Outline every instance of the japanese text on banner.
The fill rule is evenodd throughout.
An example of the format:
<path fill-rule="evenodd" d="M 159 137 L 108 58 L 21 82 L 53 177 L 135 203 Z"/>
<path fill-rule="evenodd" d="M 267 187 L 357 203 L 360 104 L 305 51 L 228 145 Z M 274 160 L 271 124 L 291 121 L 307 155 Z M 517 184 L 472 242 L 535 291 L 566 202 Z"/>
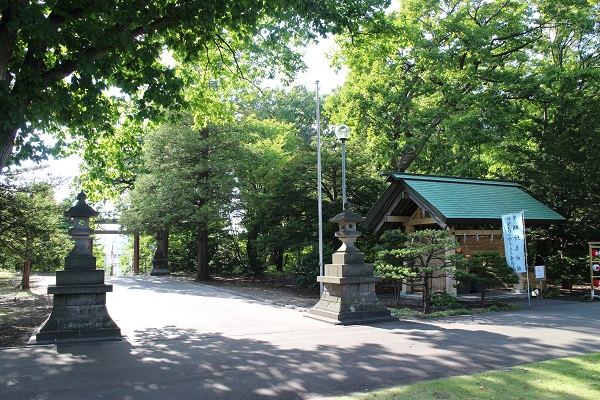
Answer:
<path fill-rule="evenodd" d="M 506 259 L 509 266 L 517 273 L 526 272 L 525 241 L 525 232 L 522 213 L 513 213 L 513 214 L 502 215 L 502 224 Z"/>

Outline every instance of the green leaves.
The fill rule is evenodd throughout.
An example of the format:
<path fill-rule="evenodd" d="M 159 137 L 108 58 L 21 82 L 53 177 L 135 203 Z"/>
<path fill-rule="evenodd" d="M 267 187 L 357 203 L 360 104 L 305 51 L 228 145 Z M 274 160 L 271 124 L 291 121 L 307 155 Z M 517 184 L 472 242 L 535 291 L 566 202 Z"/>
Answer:
<path fill-rule="evenodd" d="M 53 271 L 62 265 L 63 258 L 71 247 L 61 216 L 64 209 L 54 201 L 52 185 L 47 183 L 27 183 L 22 175 L 24 170 L 15 176 L 11 176 L 12 183 L 0 183 L 0 268 L 9 268 L 22 267 L 24 262 L 28 260 L 32 262 L 34 269 L 44 271 Z"/>
<path fill-rule="evenodd" d="M 460 257 L 456 258 L 458 267 L 453 271 L 454 277 L 459 282 L 456 286 L 461 287 L 473 283 L 477 284 L 481 295 L 481 306 L 484 306 L 486 288 L 499 287 L 506 285 L 515 284 L 519 282 L 519 278 L 515 272 L 509 267 L 504 258 L 499 252 L 493 251 L 481 251 L 468 258 Z"/>
<path fill-rule="evenodd" d="M 403 2 L 398 12 L 367 26 L 360 35 L 343 35 L 339 41 L 342 48 L 337 60 L 346 64 L 350 70 L 348 81 L 328 106 L 334 120 L 346 121 L 364 136 L 372 151 L 377 154 L 381 169 L 410 170 L 417 172 L 481 176 L 487 173 L 487 160 L 472 152 L 473 146 L 492 146 L 497 143 L 489 138 L 503 120 L 486 110 L 503 110 L 506 98 L 493 88 L 494 83 L 500 84 L 527 74 L 508 67 L 526 60 L 520 50 L 537 40 L 540 28 L 530 7 L 521 2 L 450 2 L 413 0 Z M 464 143 L 462 135 L 468 129 L 474 140 Z M 449 159 L 457 155 L 463 159 L 453 165 Z M 464 163 L 472 163 L 475 167 L 459 168 Z M 439 158 L 439 150 L 448 152 Z"/>
<path fill-rule="evenodd" d="M 383 0 L 346 0 L 342 1 L 322 0 L 309 4 L 292 0 L 265 2 L 261 0 L 228 0 L 217 2 L 210 0 L 193 0 L 181 1 L 160 0 L 149 2 L 104 1 L 100 2 L 8 2 L 0 7 L 0 114 L 5 118 L 0 127 L 0 171 L 7 165 L 17 136 L 25 136 L 37 129 L 55 133 L 67 127 L 74 135 L 88 137 L 94 128 L 103 131 L 113 123 L 114 104 L 105 100 L 102 89 L 113 86 L 119 88 L 131 98 L 138 110 L 129 116 L 141 120 L 159 115 L 163 107 L 183 103 L 181 93 L 183 77 L 161 63 L 160 58 L 166 48 L 172 52 L 177 60 L 198 63 L 215 74 L 236 75 L 253 83 L 282 70 L 289 77 L 302 66 L 299 56 L 291 47 L 312 40 L 317 32 L 322 35 L 356 25 L 378 13 L 387 2 Z M 74 78 L 81 80 L 71 85 L 64 81 Z M 252 64 L 254 73 L 245 69 Z M 219 77 L 211 82 L 219 84 Z"/>
<path fill-rule="evenodd" d="M 399 286 L 399 282 L 410 278 L 415 282 L 422 282 L 423 288 L 423 302 L 425 309 L 425 314 L 429 312 L 432 293 L 431 289 L 434 272 L 454 265 L 454 261 L 446 254 L 458 246 L 448 231 L 426 229 L 410 233 L 406 235 L 399 230 L 385 231 L 381 237 L 382 244 L 376 254 L 375 266 L 378 273 L 384 278 L 390 279 L 395 282 L 395 286 Z"/>

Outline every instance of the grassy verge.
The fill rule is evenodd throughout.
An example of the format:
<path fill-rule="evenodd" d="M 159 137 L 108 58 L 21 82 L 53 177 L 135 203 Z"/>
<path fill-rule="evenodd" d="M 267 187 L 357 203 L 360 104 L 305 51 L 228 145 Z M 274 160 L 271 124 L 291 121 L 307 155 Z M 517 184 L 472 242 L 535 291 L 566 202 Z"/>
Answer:
<path fill-rule="evenodd" d="M 394 399 L 403 400 L 438 399 L 463 400 L 477 399 L 516 400 L 559 400 L 568 399 L 587 400 L 598 399 L 600 395 L 600 352 L 589 355 L 551 360 L 521 365 L 501 370 L 485 372 L 474 375 L 435 380 L 373 392 L 341 397 L 337 400 L 389 400 Z"/>
<path fill-rule="evenodd" d="M 11 301 L 27 296 L 27 292 L 20 292 L 16 290 L 16 286 L 20 283 L 20 275 L 11 271 L 0 270 L 0 324 L 9 322 L 13 312 L 10 308 L 3 307 L 8 299 Z"/>
<path fill-rule="evenodd" d="M 524 307 L 508 304 L 499 304 L 497 305 L 491 305 L 486 307 L 468 308 L 455 308 L 438 311 L 428 314 L 424 314 L 420 311 L 407 308 L 389 308 L 393 315 L 403 318 L 413 318 L 430 319 L 461 315 L 469 315 L 490 312 L 522 309 Z"/>

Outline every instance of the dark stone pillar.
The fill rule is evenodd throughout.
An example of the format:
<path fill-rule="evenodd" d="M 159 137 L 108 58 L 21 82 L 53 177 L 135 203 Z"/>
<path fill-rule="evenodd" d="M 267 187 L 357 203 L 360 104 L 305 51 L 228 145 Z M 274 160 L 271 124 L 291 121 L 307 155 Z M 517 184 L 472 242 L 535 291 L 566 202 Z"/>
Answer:
<path fill-rule="evenodd" d="M 48 286 L 48 293 L 54 295 L 51 315 L 31 340 L 32 344 L 62 343 L 78 341 L 96 341 L 121 340 L 120 329 L 109 315 L 106 306 L 106 293 L 112 291 L 112 285 L 104 285 L 104 270 L 96 270 L 96 259 L 92 254 L 89 236 L 93 231 L 89 226 L 89 218 L 99 214 L 85 203 L 86 197 L 82 191 L 78 197 L 78 203 L 66 212 L 65 216 L 73 218 L 73 226 L 69 231 L 75 242 L 75 247 L 65 259 L 65 266 L 64 270 L 56 272 L 56 285 Z"/>
<path fill-rule="evenodd" d="M 347 203 L 345 210 L 330 220 L 330 222 L 337 223 L 339 228 L 335 235 L 342 241 L 342 245 L 332 257 L 332 264 L 326 264 L 324 270 L 324 276 L 319 276 L 317 280 L 324 283 L 324 290 L 318 303 L 308 311 L 307 317 L 309 317 L 336 324 L 348 325 L 353 324 L 365 324 L 398 320 L 398 318 L 391 315 L 390 311 L 379 301 L 375 291 L 375 283 L 380 282 L 381 278 L 373 275 L 373 266 L 364 262 L 364 255 L 355 246 L 353 241 L 361 235 L 355 228 L 364 218 L 359 214 L 353 212 Z"/>
<path fill-rule="evenodd" d="M 152 260 L 152 268 L 150 274 L 152 276 L 169 275 L 170 273 L 168 267 L 168 231 L 160 231 L 156 236 L 157 247 Z"/>

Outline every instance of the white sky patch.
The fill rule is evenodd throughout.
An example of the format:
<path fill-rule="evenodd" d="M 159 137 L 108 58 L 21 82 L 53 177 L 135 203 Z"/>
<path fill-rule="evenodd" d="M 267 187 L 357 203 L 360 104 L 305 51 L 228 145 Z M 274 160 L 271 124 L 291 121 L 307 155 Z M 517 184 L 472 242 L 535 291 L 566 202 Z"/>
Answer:
<path fill-rule="evenodd" d="M 318 44 L 313 44 L 307 47 L 304 56 L 304 60 L 307 65 L 307 71 L 299 74 L 294 82 L 295 85 L 304 85 L 310 90 L 316 89 L 316 81 L 319 80 L 319 85 L 320 93 L 324 94 L 329 93 L 334 89 L 344 83 L 348 72 L 346 68 L 337 71 L 331 67 L 331 62 L 326 56 L 338 47 L 333 38 L 320 39 Z"/>

